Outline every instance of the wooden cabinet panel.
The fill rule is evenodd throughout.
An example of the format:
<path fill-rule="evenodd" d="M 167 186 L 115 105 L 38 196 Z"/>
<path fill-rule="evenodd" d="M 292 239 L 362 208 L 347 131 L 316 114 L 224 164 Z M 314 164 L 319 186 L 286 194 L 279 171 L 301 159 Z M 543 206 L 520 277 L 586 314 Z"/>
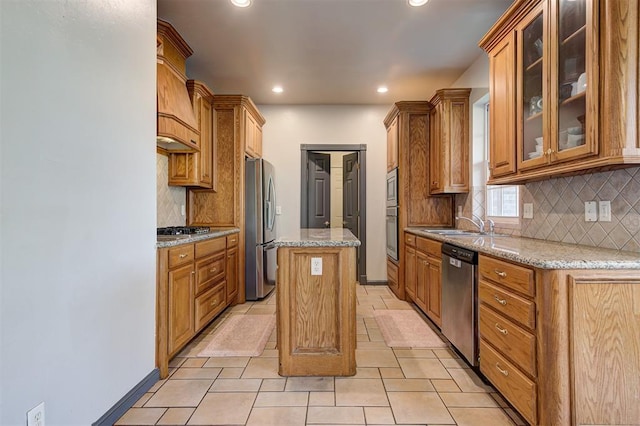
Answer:
<path fill-rule="evenodd" d="M 395 293 L 399 291 L 398 288 L 398 265 L 388 258 L 387 259 L 387 273 L 388 285 L 391 290 Z"/>
<path fill-rule="evenodd" d="M 219 285 L 214 287 L 195 299 L 195 327 L 198 332 L 200 330 L 205 326 L 220 312 L 225 308 L 225 285 L 224 282 Z"/>
<path fill-rule="evenodd" d="M 225 252 L 223 251 L 216 255 L 212 255 L 196 261 L 195 265 L 196 277 L 196 287 L 195 294 L 197 295 L 208 289 L 225 278 Z"/>
<path fill-rule="evenodd" d="M 233 234 L 226 237 L 226 247 L 228 248 L 237 247 L 238 245 L 238 236 L 237 234 Z"/>
<path fill-rule="evenodd" d="M 226 299 L 228 304 L 233 304 L 237 295 L 238 291 L 238 270 L 239 266 L 238 251 L 237 245 L 227 250 L 226 269 Z"/>
<path fill-rule="evenodd" d="M 244 115 L 245 125 L 244 129 L 245 133 L 245 150 L 248 155 L 253 158 L 260 158 L 262 155 L 262 131 L 261 126 L 248 110 L 244 110 Z"/>
<path fill-rule="evenodd" d="M 510 318 L 520 324 L 532 330 L 535 328 L 535 317 L 536 311 L 534 302 L 525 299 L 513 293 L 506 291 L 483 280 L 480 280 L 478 293 L 480 302 L 490 306 L 500 314 Z"/>
<path fill-rule="evenodd" d="M 193 244 L 188 244 L 175 247 L 168 249 L 168 268 L 174 268 L 181 265 L 193 262 L 194 258 L 194 248 Z"/>
<path fill-rule="evenodd" d="M 487 343 L 481 339 L 480 342 L 480 370 L 510 403 L 532 424 L 537 424 L 537 389 L 536 384 L 523 374 L 510 362 L 496 351 Z"/>
<path fill-rule="evenodd" d="M 531 296 L 535 296 L 534 274 L 533 270 L 524 267 L 486 256 L 480 256 L 479 261 L 479 274 L 482 279 L 489 280 L 526 295 Z"/>
<path fill-rule="evenodd" d="M 195 254 L 196 258 L 199 258 L 213 254 L 219 253 L 224 251 L 226 246 L 226 240 L 224 237 L 207 240 L 195 243 Z M 237 236 L 234 237 L 237 238 Z"/>
<path fill-rule="evenodd" d="M 416 293 L 417 285 L 416 281 L 417 265 L 416 252 L 413 247 L 407 246 L 405 250 L 405 289 L 406 293 L 411 300 L 416 301 Z"/>
<path fill-rule="evenodd" d="M 420 237 L 416 237 L 416 246 L 418 250 L 424 253 L 437 258 L 441 258 L 441 249 L 442 243 L 438 241 Z"/>
<path fill-rule="evenodd" d="M 387 130 L 387 173 L 398 166 L 398 118 L 396 117 L 389 126 Z"/>
<path fill-rule="evenodd" d="M 172 355 L 180 349 L 184 343 L 191 339 L 195 330 L 193 303 L 194 293 L 194 282 L 193 277 L 194 273 L 192 263 L 174 270 L 168 272 L 168 299 L 169 303 L 168 310 L 169 315 L 168 320 L 168 352 Z"/>
<path fill-rule="evenodd" d="M 416 253 L 416 294 L 415 303 L 420 307 L 423 312 L 427 312 L 427 298 L 429 275 L 429 263 L 426 255 L 418 250 Z"/>
<path fill-rule="evenodd" d="M 427 309 L 426 313 L 433 322 L 440 326 L 442 322 L 441 317 L 442 316 L 441 309 L 441 265 L 442 263 L 441 258 L 436 258 L 428 255 L 428 275 L 427 298 Z"/>

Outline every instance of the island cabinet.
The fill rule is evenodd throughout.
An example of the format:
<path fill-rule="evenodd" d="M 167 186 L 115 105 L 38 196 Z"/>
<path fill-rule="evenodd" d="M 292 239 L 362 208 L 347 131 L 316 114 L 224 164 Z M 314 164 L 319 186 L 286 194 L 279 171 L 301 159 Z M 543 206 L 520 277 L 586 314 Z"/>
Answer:
<path fill-rule="evenodd" d="M 404 237 L 406 246 L 405 267 L 405 289 L 408 299 L 414 302 L 436 325 L 441 326 L 441 267 L 442 259 L 440 242 L 417 236 L 405 232 Z"/>
<path fill-rule="evenodd" d="M 390 146 L 395 142 L 396 150 L 388 150 L 388 165 L 393 164 L 393 156 L 397 154 L 397 185 L 398 203 L 397 207 L 398 237 L 398 260 L 387 256 L 387 275 L 389 287 L 398 298 L 405 300 L 405 244 L 402 234 L 404 228 L 414 226 L 453 227 L 453 195 L 448 194 L 435 196 L 430 195 L 429 186 L 429 145 L 430 141 L 429 130 L 430 122 L 429 115 L 432 108 L 430 102 L 414 101 L 396 102 L 384 120 Z"/>
<path fill-rule="evenodd" d="M 237 251 L 237 233 L 229 236 L 225 236 L 158 249 L 157 256 L 157 323 L 156 360 L 162 379 L 168 375 L 168 362 L 175 355 L 234 300 L 226 295 L 233 296 L 237 290 Z"/>
<path fill-rule="evenodd" d="M 245 298 L 244 276 L 245 272 L 245 254 L 243 249 L 245 242 L 245 215 L 244 204 L 245 182 L 245 159 L 248 153 L 252 156 L 257 156 L 261 150 L 261 127 L 266 122 L 250 98 L 239 95 L 214 95 L 213 100 L 213 137 L 216 146 L 215 167 L 217 175 L 216 189 L 205 189 L 189 188 L 187 194 L 187 224 L 197 226 L 222 227 L 236 227 L 240 229 L 237 242 L 239 249 L 234 260 L 238 263 L 238 273 L 237 282 L 243 284 L 238 286 L 235 301 L 244 304 Z M 260 143 L 255 142 L 259 139 Z"/>
<path fill-rule="evenodd" d="M 640 70 L 638 53 L 640 9 L 640 2 L 632 0 L 517 0 L 478 44 L 488 52 L 490 67 L 490 115 L 489 184 L 519 183 L 552 177 L 631 166 L 640 164 L 638 75 Z"/>
<path fill-rule="evenodd" d="M 482 254 L 479 258 L 479 289 L 480 371 L 531 425 L 572 425 L 591 424 L 608 425 L 637 424 L 640 417 L 640 353 L 640 277 L 637 270 L 553 270 L 536 268 Z"/>
<path fill-rule="evenodd" d="M 429 156 L 430 194 L 465 193 L 469 191 L 469 97 L 471 89 L 456 88 L 457 89 L 439 89 L 430 101 L 432 107 L 429 126 L 430 131 Z"/>
<path fill-rule="evenodd" d="M 189 79 L 186 84 L 200 133 L 199 140 L 200 152 L 181 152 L 177 153 L 169 152 L 168 181 L 169 185 L 178 186 L 187 186 L 207 188 L 216 190 L 216 172 L 215 168 L 216 158 L 216 151 L 213 137 L 212 118 L 212 109 L 213 93 L 201 82 Z"/>

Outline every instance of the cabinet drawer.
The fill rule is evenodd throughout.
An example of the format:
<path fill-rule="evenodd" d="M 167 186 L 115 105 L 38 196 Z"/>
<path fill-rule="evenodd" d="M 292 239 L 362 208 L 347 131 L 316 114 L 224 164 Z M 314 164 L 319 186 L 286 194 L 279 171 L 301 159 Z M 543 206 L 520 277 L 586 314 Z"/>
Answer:
<path fill-rule="evenodd" d="M 194 261 L 194 244 L 187 244 L 171 248 L 168 251 L 169 258 L 168 263 L 169 268 L 173 268 Z"/>
<path fill-rule="evenodd" d="M 388 260 L 387 263 L 387 275 L 390 286 L 391 284 L 391 280 L 397 287 L 398 279 L 398 267 L 392 262 Z"/>
<path fill-rule="evenodd" d="M 195 254 L 196 258 L 200 258 L 221 251 L 225 250 L 226 246 L 226 241 L 224 237 L 218 238 L 202 241 L 195 244 Z"/>
<path fill-rule="evenodd" d="M 515 294 L 481 280 L 479 284 L 479 288 L 478 293 L 480 302 L 484 303 L 490 306 L 500 313 L 514 320 L 524 326 L 533 330 L 535 327 L 535 303 L 525 299 Z"/>
<path fill-rule="evenodd" d="M 229 248 L 234 247 L 238 245 L 238 241 L 239 239 L 238 234 L 234 234 L 226 237 L 226 244 L 227 248 Z"/>
<path fill-rule="evenodd" d="M 441 247 L 442 243 L 441 242 L 419 237 L 416 237 L 416 245 L 417 249 L 423 252 L 431 255 L 438 258 L 441 258 Z"/>
<path fill-rule="evenodd" d="M 195 314 L 196 330 L 199 330 L 203 327 L 221 311 L 225 306 L 225 286 L 224 283 L 213 288 L 196 298 L 195 303 Z"/>
<path fill-rule="evenodd" d="M 537 407 L 537 397 L 536 384 L 519 371 L 516 367 L 504 358 L 487 343 L 481 339 L 480 344 L 480 370 L 489 380 L 516 409 L 532 424 L 537 424 L 536 405 Z"/>
<path fill-rule="evenodd" d="M 199 294 L 217 282 L 224 279 L 225 275 L 225 253 L 224 252 L 196 261 L 196 294 Z"/>
<path fill-rule="evenodd" d="M 416 238 L 415 235 L 411 234 L 405 233 L 405 243 L 408 245 L 415 247 L 416 242 Z"/>
<path fill-rule="evenodd" d="M 480 311 L 480 325 L 479 323 L 480 336 L 509 357 L 514 363 L 532 376 L 536 376 L 536 341 L 535 336 L 521 328 L 505 318 L 495 313 L 485 306 L 481 304 Z"/>
<path fill-rule="evenodd" d="M 496 259 L 481 255 L 479 258 L 479 268 L 480 278 L 489 280 L 519 292 L 533 297 L 535 295 L 534 276 L 534 271 L 530 269 Z"/>

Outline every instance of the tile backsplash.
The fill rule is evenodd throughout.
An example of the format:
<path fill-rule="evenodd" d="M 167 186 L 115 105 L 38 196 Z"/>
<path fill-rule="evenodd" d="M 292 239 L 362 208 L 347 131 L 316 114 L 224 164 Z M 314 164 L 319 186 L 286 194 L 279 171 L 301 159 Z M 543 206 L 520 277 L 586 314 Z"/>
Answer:
<path fill-rule="evenodd" d="M 182 187 L 168 186 L 168 157 L 157 153 L 157 227 L 178 226 L 184 226 L 186 223 L 186 217 L 181 214 L 181 209 L 182 205 L 186 205 L 186 188 Z"/>
<path fill-rule="evenodd" d="M 497 227 L 498 232 L 519 235 L 525 237 L 640 252 L 640 167 L 633 167 L 620 170 L 551 179 L 522 185 L 521 203 L 533 203 L 533 219 L 520 219 L 519 224 L 509 227 Z M 463 215 L 468 216 L 472 212 L 483 217 L 485 200 L 484 187 L 473 187 L 469 194 L 456 195 L 456 205 L 463 205 Z M 584 222 L 584 205 L 585 201 L 611 201 L 611 222 Z M 460 222 L 459 227 L 469 228 L 466 223 Z"/>

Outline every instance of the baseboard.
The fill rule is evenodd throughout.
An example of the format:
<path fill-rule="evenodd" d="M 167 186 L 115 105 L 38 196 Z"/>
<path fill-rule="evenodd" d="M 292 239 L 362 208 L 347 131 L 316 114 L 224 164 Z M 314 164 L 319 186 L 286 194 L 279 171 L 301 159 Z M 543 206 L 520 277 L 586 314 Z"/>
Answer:
<path fill-rule="evenodd" d="M 145 393 L 158 381 L 160 376 L 158 367 L 151 372 L 135 386 L 98 420 L 91 425 L 94 426 L 111 426 L 128 410 L 137 402 L 140 398 Z"/>
<path fill-rule="evenodd" d="M 387 280 L 383 280 L 381 281 L 369 281 L 368 280 L 367 285 L 388 285 L 388 281 Z"/>

